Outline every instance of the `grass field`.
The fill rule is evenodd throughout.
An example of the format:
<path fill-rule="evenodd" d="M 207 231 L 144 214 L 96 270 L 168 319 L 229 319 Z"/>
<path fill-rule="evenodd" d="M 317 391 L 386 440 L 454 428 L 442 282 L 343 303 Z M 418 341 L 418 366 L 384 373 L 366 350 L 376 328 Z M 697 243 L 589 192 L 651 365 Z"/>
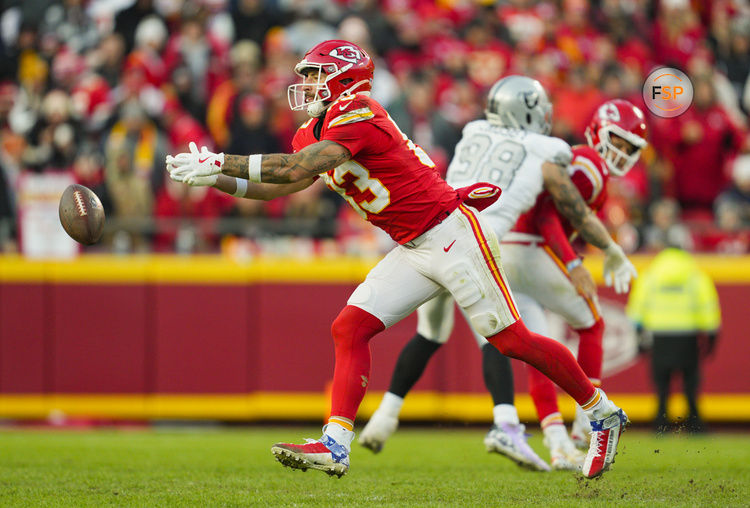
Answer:
<path fill-rule="evenodd" d="M 0 506 L 137 506 L 148 507 L 185 506 L 546 506 L 721 506 L 748 506 L 750 502 L 750 435 L 737 433 L 709 434 L 701 438 L 673 435 L 658 438 L 644 431 L 630 430 L 624 435 L 615 465 L 601 478 L 589 481 L 569 472 L 537 473 L 523 471 L 503 457 L 485 452 L 481 441 L 486 429 L 462 428 L 407 428 L 399 430 L 378 456 L 354 444 L 351 472 L 340 480 L 316 471 L 300 472 L 281 467 L 268 451 L 272 443 L 319 436 L 319 428 L 295 427 L 248 428 L 112 430 L 77 431 L 0 429 Z M 537 451 L 544 452 L 538 430 L 529 441 Z"/>

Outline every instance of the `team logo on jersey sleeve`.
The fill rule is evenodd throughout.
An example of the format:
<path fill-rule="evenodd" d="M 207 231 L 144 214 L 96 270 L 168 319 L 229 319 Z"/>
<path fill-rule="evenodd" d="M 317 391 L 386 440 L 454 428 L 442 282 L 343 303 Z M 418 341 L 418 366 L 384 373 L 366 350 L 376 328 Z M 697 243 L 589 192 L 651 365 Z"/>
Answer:
<path fill-rule="evenodd" d="M 351 45 L 344 45 L 333 49 L 329 53 L 329 55 L 338 59 L 354 64 L 360 61 L 363 57 L 362 52 L 357 48 Z"/>

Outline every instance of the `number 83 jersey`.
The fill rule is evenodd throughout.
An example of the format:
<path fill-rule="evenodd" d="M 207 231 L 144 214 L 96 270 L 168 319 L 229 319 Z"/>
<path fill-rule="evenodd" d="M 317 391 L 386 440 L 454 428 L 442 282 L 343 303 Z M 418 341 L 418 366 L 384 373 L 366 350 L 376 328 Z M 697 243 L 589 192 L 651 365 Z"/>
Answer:
<path fill-rule="evenodd" d="M 463 129 L 462 138 L 458 144 L 447 172 L 447 182 L 455 188 L 463 187 L 479 181 L 490 182 L 500 187 L 503 191 L 497 202 L 482 212 L 482 216 L 489 221 L 500 240 L 512 228 L 521 214 L 530 209 L 543 189 L 542 163 L 546 161 L 566 166 L 571 162 L 572 154 L 570 146 L 561 139 L 523 130 L 511 129 L 493 124 L 486 120 L 477 120 L 469 123 Z"/>
<path fill-rule="evenodd" d="M 457 192 L 440 177 L 431 159 L 400 130 L 380 104 L 363 94 L 338 99 L 330 105 L 323 119 L 313 118 L 299 128 L 292 143 L 295 152 L 317 141 L 330 140 L 346 147 L 352 155 L 351 160 L 320 175 L 328 187 L 341 195 L 358 214 L 390 235 L 396 242 L 403 244 L 420 235 L 458 206 L 460 199 Z"/>

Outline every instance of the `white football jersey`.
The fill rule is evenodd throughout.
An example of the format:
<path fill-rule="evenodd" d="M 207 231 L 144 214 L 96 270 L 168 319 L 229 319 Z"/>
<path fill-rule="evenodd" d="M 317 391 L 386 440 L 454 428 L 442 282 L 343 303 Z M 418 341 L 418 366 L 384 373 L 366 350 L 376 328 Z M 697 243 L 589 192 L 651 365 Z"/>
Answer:
<path fill-rule="evenodd" d="M 456 146 L 455 154 L 447 171 L 447 182 L 456 189 L 478 182 L 491 182 L 503 190 L 497 202 L 482 212 L 482 216 L 490 222 L 500 240 L 514 225 L 520 215 L 532 207 L 543 188 L 542 162 L 547 161 L 567 166 L 572 158 L 571 147 L 561 139 L 532 132 L 501 127 L 484 120 L 477 120 L 469 123 L 463 128 L 462 138 Z"/>

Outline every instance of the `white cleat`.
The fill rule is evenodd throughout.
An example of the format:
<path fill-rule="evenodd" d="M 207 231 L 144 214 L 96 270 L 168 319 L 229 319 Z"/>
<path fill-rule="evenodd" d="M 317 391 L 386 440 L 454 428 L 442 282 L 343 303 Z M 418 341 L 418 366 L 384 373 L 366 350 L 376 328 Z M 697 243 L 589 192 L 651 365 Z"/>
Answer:
<path fill-rule="evenodd" d="M 495 452 L 504 455 L 512 460 L 522 467 L 537 471 L 550 471 L 550 466 L 539 457 L 527 443 L 525 433 L 525 426 L 521 424 L 513 424 L 503 423 L 499 425 L 494 424 L 484 439 L 484 443 L 488 452 Z"/>
<path fill-rule="evenodd" d="M 399 419 L 382 413 L 376 410 L 360 434 L 358 441 L 360 445 L 370 450 L 374 453 L 379 453 L 387 440 L 397 429 L 399 423 Z"/>
<path fill-rule="evenodd" d="M 569 439 L 551 446 L 546 438 L 544 443 L 550 450 L 550 463 L 553 470 L 581 471 L 586 455 L 575 447 L 572 441 Z"/>

